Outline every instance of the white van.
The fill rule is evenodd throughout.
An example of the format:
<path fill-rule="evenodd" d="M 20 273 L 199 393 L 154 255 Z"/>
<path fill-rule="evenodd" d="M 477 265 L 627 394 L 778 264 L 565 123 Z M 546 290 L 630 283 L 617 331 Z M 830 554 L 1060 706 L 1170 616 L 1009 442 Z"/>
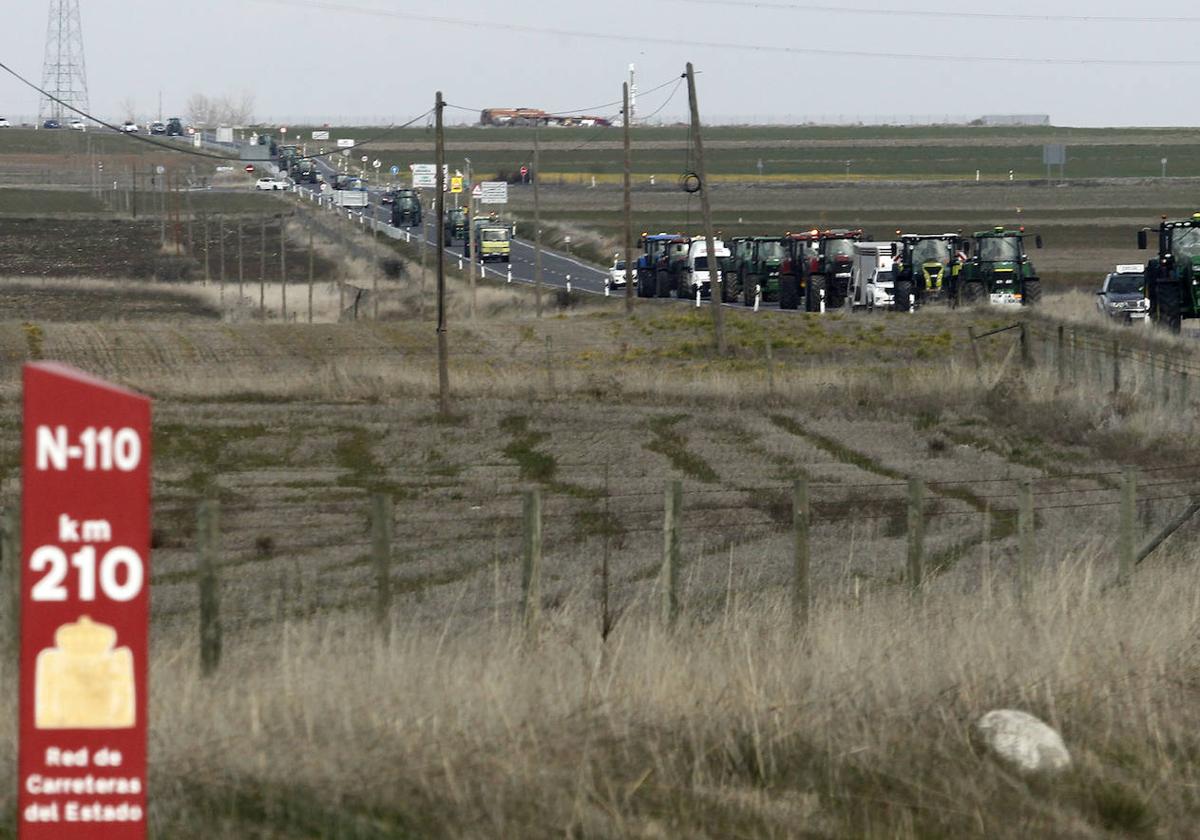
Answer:
<path fill-rule="evenodd" d="M 853 309 L 865 308 L 869 310 L 880 308 L 892 308 L 894 304 L 894 278 L 893 269 L 895 256 L 898 252 L 898 245 L 891 242 L 856 242 L 853 246 L 854 252 L 847 301 Z"/>
<path fill-rule="evenodd" d="M 699 290 L 701 297 L 709 297 L 711 292 L 711 284 L 707 252 L 707 245 L 704 237 L 693 237 L 688 253 L 684 287 L 679 290 L 680 297 L 694 298 Z M 730 268 L 730 252 L 721 239 L 715 239 L 714 242 L 720 279 L 724 280 Z"/>

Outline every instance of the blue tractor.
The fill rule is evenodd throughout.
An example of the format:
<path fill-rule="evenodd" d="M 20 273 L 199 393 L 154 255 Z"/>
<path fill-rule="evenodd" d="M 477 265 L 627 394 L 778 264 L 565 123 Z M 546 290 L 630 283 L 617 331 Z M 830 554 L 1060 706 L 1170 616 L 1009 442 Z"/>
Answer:
<path fill-rule="evenodd" d="M 643 251 L 636 264 L 637 293 L 640 298 L 668 297 L 672 291 L 678 292 L 680 275 L 686 270 L 686 259 L 690 241 L 687 237 L 677 234 L 662 233 L 654 235 L 644 233 L 638 242 Z"/>

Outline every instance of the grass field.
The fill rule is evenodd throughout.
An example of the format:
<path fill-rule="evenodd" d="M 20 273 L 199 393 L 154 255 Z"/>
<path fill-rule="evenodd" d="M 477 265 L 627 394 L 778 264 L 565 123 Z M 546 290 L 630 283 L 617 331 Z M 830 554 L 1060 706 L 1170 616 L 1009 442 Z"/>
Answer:
<path fill-rule="evenodd" d="M 0 193 L 0 241 L 9 264 L 0 292 L 0 494 L 20 495 L 20 366 L 29 359 L 57 359 L 154 397 L 150 828 L 157 837 L 828 837 L 1189 837 L 1200 816 L 1197 784 L 1195 526 L 1189 523 L 1117 587 L 1117 515 L 1122 467 L 1135 468 L 1139 545 L 1185 509 L 1200 478 L 1196 339 L 1100 323 L 1088 293 L 1053 290 L 1040 311 L 928 307 L 912 315 L 727 311 L 728 354 L 714 352 L 710 310 L 646 300 L 627 318 L 618 300 L 548 295 L 546 316 L 535 318 L 529 288 L 483 283 L 474 320 L 460 274 L 448 277 L 450 415 L 438 415 L 433 287 L 411 248 L 388 246 L 299 207 L 288 223 L 287 285 L 278 284 L 277 227 L 262 252 L 256 230 L 245 240 L 248 287 L 235 292 L 236 251 L 227 240 L 225 285 L 196 278 L 204 248 L 191 250 L 191 276 L 149 283 L 162 252 L 156 223 L 101 208 L 91 218 L 41 217 L 23 210 L 35 196 Z M 816 224 L 947 227 L 1022 221 L 1048 238 L 1036 262 L 1059 286 L 1139 254 L 1127 247 L 1160 208 L 1191 212 L 1192 182 L 1121 182 L 1069 186 L 733 185 L 713 189 L 714 209 L 725 232 Z M 973 720 L 995 707 L 1024 708 L 1062 730 L 1076 763 L 1059 778 L 1022 778 L 986 756 L 970 733 Z M 219 588 L 225 655 L 215 676 L 199 675 L 195 522 L 200 500 L 220 502 Z M 557 236 L 584 234 L 598 253 L 614 239 L 619 190 L 545 184 L 543 210 Z M 810 482 L 813 616 L 807 629 L 793 625 L 789 603 L 795 559 L 791 495 L 794 480 Z M 544 500 L 539 630 L 528 636 L 522 623 L 522 494 L 536 488 Z M 680 617 L 673 631 L 659 621 L 665 485 L 682 482 Z M 0 835 L 13 833 L 15 696 L 0 700 Z M 639 227 L 694 225 L 695 212 L 668 186 L 635 193 Z M 371 496 L 385 493 L 395 505 L 386 620 L 371 541 Z M 1017 480 L 1033 481 L 1035 510 L 1030 594 L 1018 601 Z M 919 596 L 909 592 L 908 479 L 922 478 L 925 575 Z M 978 367 L 966 331 L 987 332 L 1021 321 L 1031 341 L 1023 364 L 1016 329 L 982 340 Z M 226 213 L 292 208 L 286 197 L 239 195 Z M 314 233 L 314 325 L 305 324 L 308 230 Z M 514 187 L 512 209 L 526 224 L 529 192 Z M 263 256 L 269 271 L 260 315 L 256 272 Z M 603 640 L 603 591 L 612 632 Z"/>

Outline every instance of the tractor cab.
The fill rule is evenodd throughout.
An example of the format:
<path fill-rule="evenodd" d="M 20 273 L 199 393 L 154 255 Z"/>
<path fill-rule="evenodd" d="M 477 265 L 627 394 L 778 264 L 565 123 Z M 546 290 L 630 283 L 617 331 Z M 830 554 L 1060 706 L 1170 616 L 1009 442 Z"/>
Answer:
<path fill-rule="evenodd" d="M 954 296 L 961 267 L 966 258 L 962 233 L 931 234 L 927 235 L 907 234 L 897 231 L 899 247 L 894 268 L 898 282 L 910 284 L 914 298 L 914 305 L 920 306 L 928 300 Z"/>
<path fill-rule="evenodd" d="M 677 281 L 685 271 L 690 240 L 680 234 L 661 233 L 653 235 L 644 232 L 639 240 L 639 246 L 643 251 L 636 264 L 637 288 L 639 297 L 665 297 L 674 289 L 678 287 Z"/>
<path fill-rule="evenodd" d="M 1040 280 L 1025 248 L 1026 233 L 1024 227 L 1013 230 L 998 226 L 991 230 L 976 232 L 973 237 L 974 253 L 960 272 L 960 294 L 965 303 L 986 302 L 1001 305 L 1035 305 L 1041 298 Z M 1042 239 L 1039 234 L 1034 240 L 1037 248 L 1042 248 Z"/>
<path fill-rule="evenodd" d="M 1195 213 L 1190 219 L 1170 221 L 1164 216 L 1158 229 L 1147 228 L 1138 232 L 1137 246 L 1144 251 L 1148 246 L 1148 233 L 1155 232 L 1158 239 L 1158 256 L 1148 261 L 1145 274 L 1145 290 L 1149 302 L 1151 318 L 1174 332 L 1180 332 L 1182 320 L 1200 317 L 1200 213 Z"/>

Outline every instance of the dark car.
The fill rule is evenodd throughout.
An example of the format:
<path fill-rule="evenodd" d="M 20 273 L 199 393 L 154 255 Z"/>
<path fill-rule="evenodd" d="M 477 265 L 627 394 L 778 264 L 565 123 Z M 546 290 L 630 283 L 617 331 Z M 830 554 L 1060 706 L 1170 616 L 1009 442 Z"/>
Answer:
<path fill-rule="evenodd" d="M 48 119 L 43 122 L 42 127 L 44 129 L 61 129 L 61 124 L 58 120 Z"/>
<path fill-rule="evenodd" d="M 184 133 L 181 118 L 169 118 L 166 128 L 166 132 L 167 136 L 182 136 Z"/>
<path fill-rule="evenodd" d="M 167 128 L 165 124 L 159 121 L 154 121 L 150 127 L 150 133 L 154 135 L 165 135 L 167 132 Z"/>
<path fill-rule="evenodd" d="M 1106 317 L 1130 323 L 1147 321 L 1149 311 L 1149 302 L 1145 295 L 1144 268 L 1140 265 L 1119 265 L 1116 271 L 1107 275 L 1097 296 L 1097 309 Z"/>
<path fill-rule="evenodd" d="M 380 199 L 381 205 L 390 205 L 394 203 L 396 193 L 392 190 L 382 192 Z"/>

